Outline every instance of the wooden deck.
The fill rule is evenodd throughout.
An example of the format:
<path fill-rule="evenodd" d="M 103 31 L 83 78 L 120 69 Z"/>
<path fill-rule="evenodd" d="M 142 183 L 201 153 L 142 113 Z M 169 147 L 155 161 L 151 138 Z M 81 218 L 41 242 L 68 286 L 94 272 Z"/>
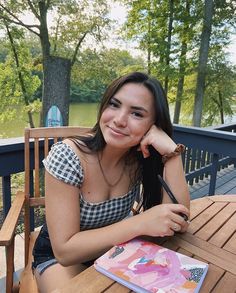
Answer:
<path fill-rule="evenodd" d="M 217 177 L 216 184 L 215 194 L 236 194 L 236 168 L 234 168 L 234 165 L 231 165 L 227 168 L 223 169 L 217 173 Z M 204 197 L 208 195 L 209 188 L 210 176 L 209 177 L 199 181 L 199 182 L 189 187 L 191 198 L 191 199 L 195 199 L 200 197 Z"/>

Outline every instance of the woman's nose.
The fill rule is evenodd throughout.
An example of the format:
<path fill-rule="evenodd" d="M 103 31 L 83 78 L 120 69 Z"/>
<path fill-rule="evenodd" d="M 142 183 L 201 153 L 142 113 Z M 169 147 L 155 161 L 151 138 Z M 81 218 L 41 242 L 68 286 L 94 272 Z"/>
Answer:
<path fill-rule="evenodd" d="M 117 111 L 115 118 L 114 116 L 114 121 L 115 125 L 122 127 L 125 127 L 127 124 L 127 114 L 123 111 L 119 111 L 118 113 Z"/>

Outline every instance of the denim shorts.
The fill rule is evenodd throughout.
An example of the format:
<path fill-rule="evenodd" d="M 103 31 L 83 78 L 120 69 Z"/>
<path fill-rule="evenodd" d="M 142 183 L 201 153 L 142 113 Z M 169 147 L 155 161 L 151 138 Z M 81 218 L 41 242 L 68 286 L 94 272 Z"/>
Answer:
<path fill-rule="evenodd" d="M 38 264 L 37 266 L 33 265 L 32 266 L 33 271 L 35 270 L 40 274 L 38 275 L 42 275 L 42 273 L 48 268 L 53 265 L 58 263 L 58 261 L 54 258 L 48 260 Z M 95 260 L 92 260 L 88 261 L 83 263 L 81 263 L 87 267 L 91 266 L 92 265 L 93 265 Z"/>
<path fill-rule="evenodd" d="M 36 240 L 33 250 L 34 261 L 32 263 L 32 269 L 37 271 L 40 275 L 49 267 L 54 264 L 58 263 L 54 255 L 49 237 L 49 236 L 46 225 L 43 225 Z M 94 262 L 94 260 L 90 260 L 83 263 L 86 267 L 87 267 L 91 266 Z"/>
<path fill-rule="evenodd" d="M 39 274 L 39 275 L 43 275 L 41 274 L 49 267 L 53 265 L 58 263 L 58 261 L 54 258 L 55 259 L 51 259 L 41 263 L 37 265 L 35 269 Z"/>

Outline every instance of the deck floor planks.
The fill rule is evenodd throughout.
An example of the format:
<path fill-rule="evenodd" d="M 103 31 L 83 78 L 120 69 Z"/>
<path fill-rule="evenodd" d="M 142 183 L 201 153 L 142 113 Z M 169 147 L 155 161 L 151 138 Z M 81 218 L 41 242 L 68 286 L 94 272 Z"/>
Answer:
<path fill-rule="evenodd" d="M 225 168 L 218 172 L 217 175 L 215 194 L 236 194 L 236 167 L 235 169 L 233 164 L 227 168 Z M 202 197 L 207 196 L 209 191 L 210 176 L 207 176 L 209 177 L 202 180 L 201 180 L 197 183 L 195 183 L 191 186 L 189 186 L 190 193 L 191 197 L 191 199 L 194 199 Z"/>

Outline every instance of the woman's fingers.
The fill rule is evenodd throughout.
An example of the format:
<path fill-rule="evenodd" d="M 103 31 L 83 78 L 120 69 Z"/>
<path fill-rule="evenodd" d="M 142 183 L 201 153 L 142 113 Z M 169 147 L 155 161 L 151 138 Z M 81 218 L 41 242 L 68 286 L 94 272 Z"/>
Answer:
<path fill-rule="evenodd" d="M 169 225 L 169 229 L 175 232 L 185 232 L 187 229 L 189 225 L 189 221 L 186 221 L 184 217 L 181 215 L 185 214 L 188 219 L 189 217 L 189 211 L 184 205 L 180 204 L 168 204 L 167 208 L 169 208 L 170 212 L 168 217 L 169 217 L 170 220 Z"/>
<path fill-rule="evenodd" d="M 144 136 L 140 143 L 140 147 L 139 148 L 142 153 L 144 158 L 146 158 L 150 156 L 149 150 L 148 148 L 149 144 L 148 141 L 148 137 L 146 137 Z"/>
<path fill-rule="evenodd" d="M 158 205 L 146 211 L 142 214 L 140 214 L 141 218 L 141 222 L 140 222 L 143 234 L 151 236 L 170 236 L 174 234 L 174 232 L 185 232 L 188 226 L 188 222 L 184 220 L 184 218 L 179 215 L 180 212 L 184 213 L 189 217 L 189 212 L 187 208 L 180 204 L 161 204 L 163 205 Z M 157 223 L 161 223 L 158 226 Z"/>
<path fill-rule="evenodd" d="M 178 214 L 178 218 L 185 220 L 185 218 L 187 217 L 189 220 L 190 215 L 189 211 L 187 207 L 181 204 L 171 204 L 171 208 L 172 212 L 176 214 L 177 216 Z M 187 216 L 185 217 L 183 215 Z"/>
<path fill-rule="evenodd" d="M 186 219 L 187 217 L 188 220 L 190 215 L 188 210 L 185 206 L 181 206 L 181 204 L 179 208 L 183 210 L 182 211 L 177 213 L 174 212 L 172 215 L 172 218 L 173 222 L 174 222 L 180 226 L 178 232 L 185 232 L 187 229 L 189 225 L 189 220 L 186 221 Z M 183 214 L 187 216 L 185 217 L 184 219 Z"/>
<path fill-rule="evenodd" d="M 181 215 L 174 213 L 173 212 L 171 219 L 172 220 L 171 229 L 176 232 L 185 232 L 187 229 L 189 225 L 189 221 L 186 221 Z"/>
<path fill-rule="evenodd" d="M 175 232 L 176 232 L 180 231 L 182 227 L 180 227 L 182 226 L 174 222 L 172 223 L 174 223 L 172 227 L 170 228 Z"/>

